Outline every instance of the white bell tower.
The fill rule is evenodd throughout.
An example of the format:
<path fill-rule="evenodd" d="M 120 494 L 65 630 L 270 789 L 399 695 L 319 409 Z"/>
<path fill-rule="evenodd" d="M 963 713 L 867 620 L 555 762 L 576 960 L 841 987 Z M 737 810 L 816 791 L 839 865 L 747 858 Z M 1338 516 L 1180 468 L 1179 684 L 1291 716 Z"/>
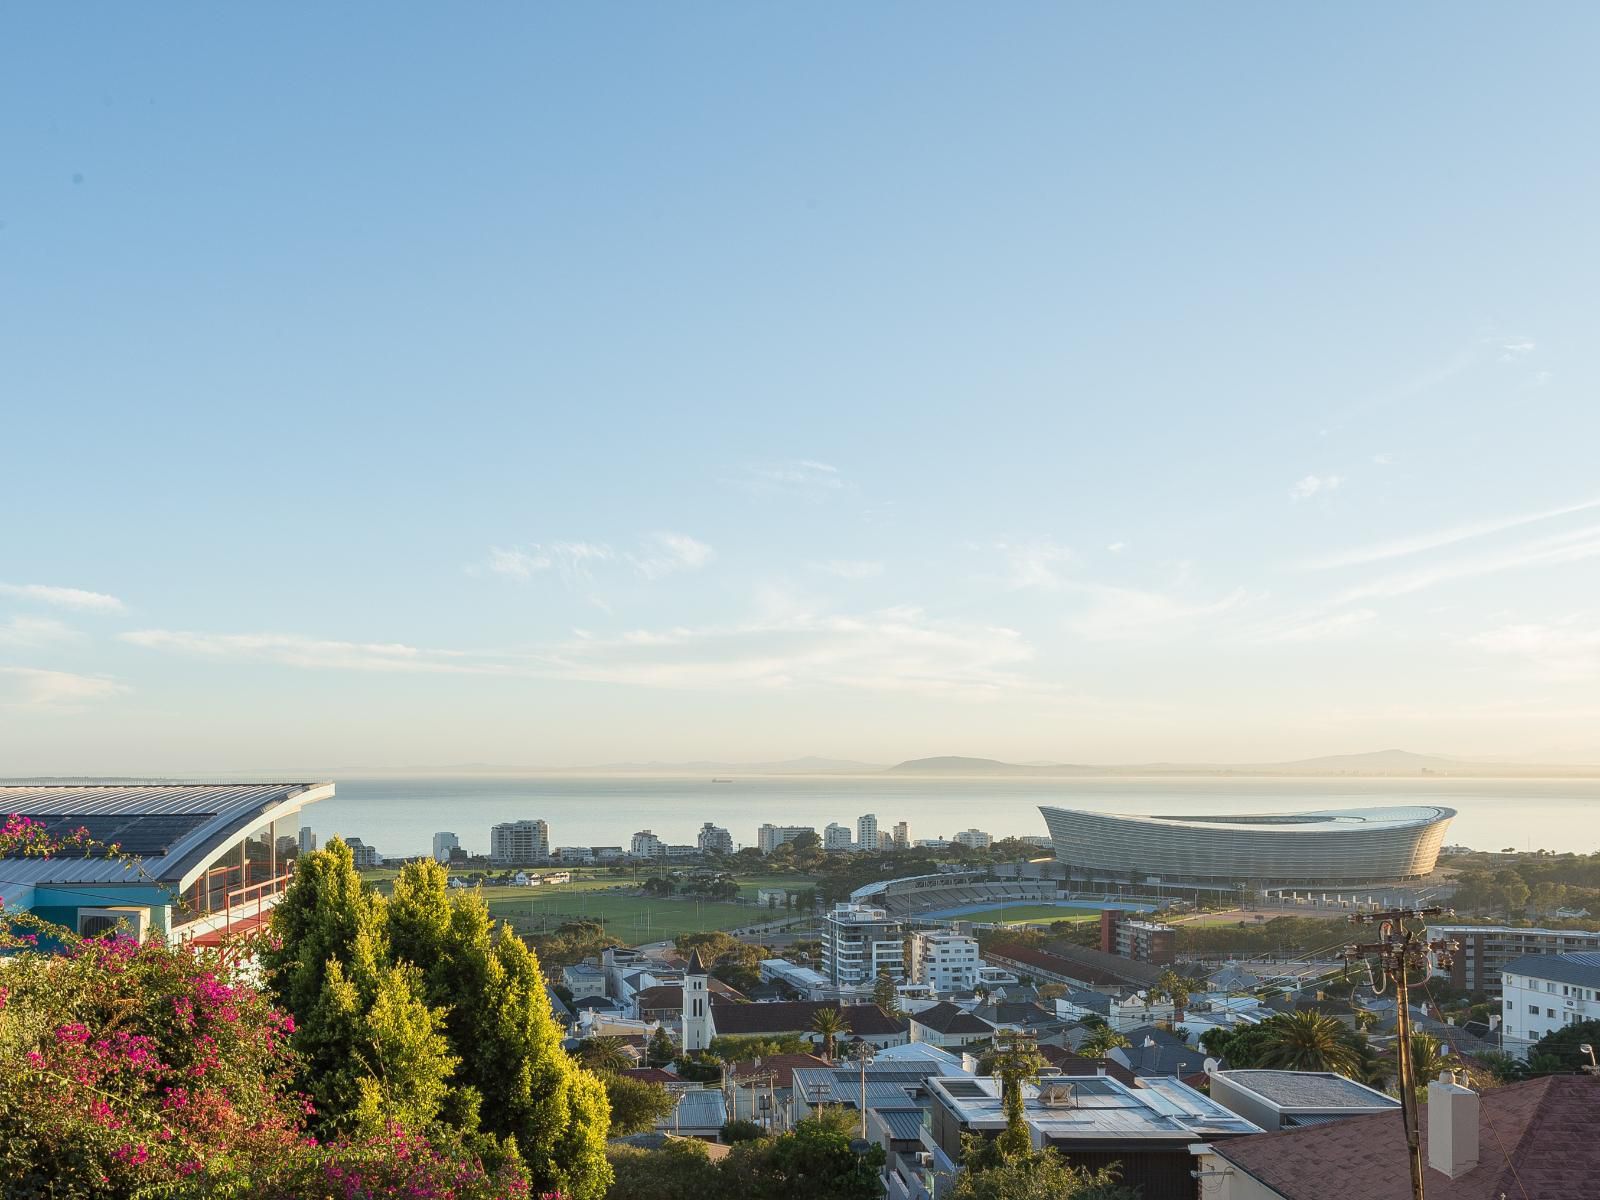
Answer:
<path fill-rule="evenodd" d="M 682 990 L 682 1024 L 681 1049 L 687 1053 L 707 1050 L 715 1034 L 709 998 L 708 973 L 696 949 L 692 953 L 685 971 Z"/>

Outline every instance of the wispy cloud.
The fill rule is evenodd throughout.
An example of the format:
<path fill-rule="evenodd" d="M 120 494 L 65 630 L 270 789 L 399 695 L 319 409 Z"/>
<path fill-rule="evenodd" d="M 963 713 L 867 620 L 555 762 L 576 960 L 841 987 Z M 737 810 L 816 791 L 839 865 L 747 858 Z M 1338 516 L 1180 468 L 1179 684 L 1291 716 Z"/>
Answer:
<path fill-rule="evenodd" d="M 879 576 L 884 572 L 884 566 L 881 562 L 862 560 L 843 560 L 836 559 L 808 564 L 811 570 L 849 580 L 858 580 Z"/>
<path fill-rule="evenodd" d="M 262 662 L 304 670 L 491 675 L 679 689 L 828 688 L 921 694 L 962 699 L 990 699 L 1009 690 L 1046 691 L 1017 674 L 1015 668 L 1032 657 L 1032 649 L 1018 632 L 1003 627 L 933 618 L 916 608 L 893 608 L 861 615 L 789 614 L 737 625 L 640 629 L 609 637 L 581 635 L 549 645 L 499 653 L 423 649 L 403 644 L 352 642 L 273 633 L 215 634 L 161 630 L 134 631 L 120 636 L 132 645 L 226 662 Z"/>
<path fill-rule="evenodd" d="M 1395 572 L 1347 589 L 1339 595 L 1340 602 L 1351 602 L 1376 597 L 1392 597 L 1418 592 L 1441 583 L 1510 571 L 1575 562 L 1600 556 L 1600 525 L 1591 525 L 1559 534 L 1532 540 L 1510 548 L 1470 557 L 1458 558 L 1403 572 Z"/>
<path fill-rule="evenodd" d="M 1250 599 L 1248 591 L 1238 589 L 1216 600 L 1196 602 L 1162 592 L 1095 584 L 1074 584 L 1071 589 L 1085 598 L 1087 604 L 1067 617 L 1066 626 L 1072 633 L 1091 641 L 1133 640 L 1187 633 L 1208 620 L 1240 608 Z"/>
<path fill-rule="evenodd" d="M 743 489 L 760 492 L 779 492 L 815 499 L 820 499 L 845 489 L 848 485 L 840 470 L 832 464 L 812 459 L 791 460 L 747 465 L 734 482 Z"/>
<path fill-rule="evenodd" d="M 76 588 L 33 584 L 0 583 L 0 595 L 61 608 L 89 612 L 107 613 L 123 611 L 125 607 L 122 601 L 115 596 Z"/>
<path fill-rule="evenodd" d="M 1530 339 L 1519 337 L 1514 337 L 1505 340 L 1500 344 L 1500 362 L 1512 362 L 1517 361 L 1525 357 L 1536 349 L 1536 343 Z"/>
<path fill-rule="evenodd" d="M 1305 561 L 1300 564 L 1303 568 L 1318 570 L 1340 568 L 1405 557 L 1447 547 L 1455 544 L 1563 516 L 1600 508 L 1600 497 L 1554 508 L 1461 524 L 1426 533 L 1379 543 Z"/>
<path fill-rule="evenodd" d="M 1523 660 L 1538 678 L 1556 682 L 1590 681 L 1600 676 L 1600 624 L 1591 617 L 1575 616 L 1553 624 L 1527 623 L 1506 625 L 1466 637 L 1462 642 L 1467 646 L 1487 653 Z"/>
<path fill-rule="evenodd" d="M 1315 612 L 1293 616 L 1265 624 L 1250 635 L 1249 640 L 1264 644 L 1291 644 L 1312 643 L 1340 639 L 1359 633 L 1371 627 L 1377 618 L 1376 611 L 1366 608 L 1333 612 Z"/>
<path fill-rule="evenodd" d="M 1343 477 L 1336 474 L 1319 475 L 1315 474 L 1307 474 L 1295 483 L 1289 490 L 1290 499 L 1297 501 L 1308 499 L 1316 495 L 1338 489 L 1344 481 Z"/>
<path fill-rule="evenodd" d="M 1396 461 L 1393 453 L 1382 452 L 1371 455 L 1371 462 L 1376 465 L 1383 466 L 1391 465 Z"/>
<path fill-rule="evenodd" d="M 221 661 L 274 663 L 304 669 L 379 672 L 472 674 L 507 674 L 512 669 L 490 656 L 457 651 L 423 649 L 399 643 L 370 643 L 311 638 L 293 634 L 269 633 L 226 634 L 154 629 L 124 632 L 119 638 L 132 645 Z"/>
<path fill-rule="evenodd" d="M 1114 554 L 1118 554 L 1127 548 L 1127 543 L 1123 541 L 1115 541 L 1106 546 L 1107 551 Z"/>
<path fill-rule="evenodd" d="M 82 635 L 62 622 L 53 618 L 17 616 L 0 623 L 0 647 L 29 648 L 61 643 L 80 639 Z"/>
<path fill-rule="evenodd" d="M 628 556 L 635 569 L 647 579 L 657 579 L 680 571 L 693 570 L 703 567 L 714 558 L 714 550 L 710 546 L 690 536 L 671 532 L 660 532 L 650 536 L 638 552 Z"/>
<path fill-rule="evenodd" d="M 998 542 L 995 547 L 1002 555 L 1006 563 L 1005 585 L 1015 590 L 1035 589 L 1058 590 L 1069 584 L 1063 570 L 1074 558 L 1073 552 L 1067 547 L 1045 538 L 1016 542 Z"/>
<path fill-rule="evenodd" d="M 126 687 L 114 679 L 104 676 L 92 676 L 60 671 L 0 665 L 0 708 L 44 713 L 64 714 L 80 711 L 95 702 L 104 700 L 127 691 Z"/>

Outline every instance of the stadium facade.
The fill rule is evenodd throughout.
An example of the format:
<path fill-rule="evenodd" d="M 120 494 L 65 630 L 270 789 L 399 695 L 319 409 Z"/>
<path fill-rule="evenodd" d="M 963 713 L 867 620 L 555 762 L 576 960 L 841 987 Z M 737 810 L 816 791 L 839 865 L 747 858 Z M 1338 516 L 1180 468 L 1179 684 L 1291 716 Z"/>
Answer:
<path fill-rule="evenodd" d="M 1453 809 L 1433 806 L 1416 806 L 1329 810 L 1292 814 L 1247 814 L 1183 816 L 1141 816 L 1041 806 L 1059 862 L 1065 864 L 1073 881 L 1119 889 L 1155 886 L 1224 891 L 1278 887 L 1364 887 L 1419 879 L 1432 873 Z"/>

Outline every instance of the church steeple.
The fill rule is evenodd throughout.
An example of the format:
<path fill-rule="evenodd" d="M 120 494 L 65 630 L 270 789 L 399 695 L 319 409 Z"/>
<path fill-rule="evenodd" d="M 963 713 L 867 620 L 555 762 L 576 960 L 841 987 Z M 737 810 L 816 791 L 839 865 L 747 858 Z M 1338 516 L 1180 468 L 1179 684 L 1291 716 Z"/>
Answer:
<path fill-rule="evenodd" d="M 709 973 L 695 947 L 685 970 L 682 991 L 682 1029 L 681 1044 L 685 1053 L 705 1051 L 715 1035 L 709 1000 Z"/>

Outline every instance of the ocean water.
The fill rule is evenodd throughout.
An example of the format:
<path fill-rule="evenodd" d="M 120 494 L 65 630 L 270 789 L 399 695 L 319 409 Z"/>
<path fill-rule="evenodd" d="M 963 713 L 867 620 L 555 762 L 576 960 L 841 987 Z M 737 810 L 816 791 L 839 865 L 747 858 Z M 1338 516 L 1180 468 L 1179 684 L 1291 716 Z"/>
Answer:
<path fill-rule="evenodd" d="M 753 845 L 761 823 L 825 826 L 834 820 L 853 829 L 859 814 L 875 813 L 883 833 L 905 819 L 913 839 L 947 836 L 974 826 L 998 837 L 1046 833 L 1039 804 L 1141 814 L 1261 813 L 1392 804 L 1438 804 L 1458 810 L 1445 841 L 1479 848 L 1592 852 L 1600 849 L 1600 780 L 1150 778 L 1056 779 L 947 779 L 886 775 L 876 776 L 749 776 L 715 784 L 707 777 L 590 776 L 335 778 L 337 796 L 305 810 L 305 820 L 323 840 L 333 833 L 360 837 L 386 855 L 426 854 L 435 831 L 455 832 L 469 851 L 487 852 L 490 826 L 508 820 L 541 818 L 549 823 L 551 845 L 628 845 L 632 833 L 648 828 L 667 842 L 691 844 L 705 820 L 730 829 L 737 845 Z"/>

